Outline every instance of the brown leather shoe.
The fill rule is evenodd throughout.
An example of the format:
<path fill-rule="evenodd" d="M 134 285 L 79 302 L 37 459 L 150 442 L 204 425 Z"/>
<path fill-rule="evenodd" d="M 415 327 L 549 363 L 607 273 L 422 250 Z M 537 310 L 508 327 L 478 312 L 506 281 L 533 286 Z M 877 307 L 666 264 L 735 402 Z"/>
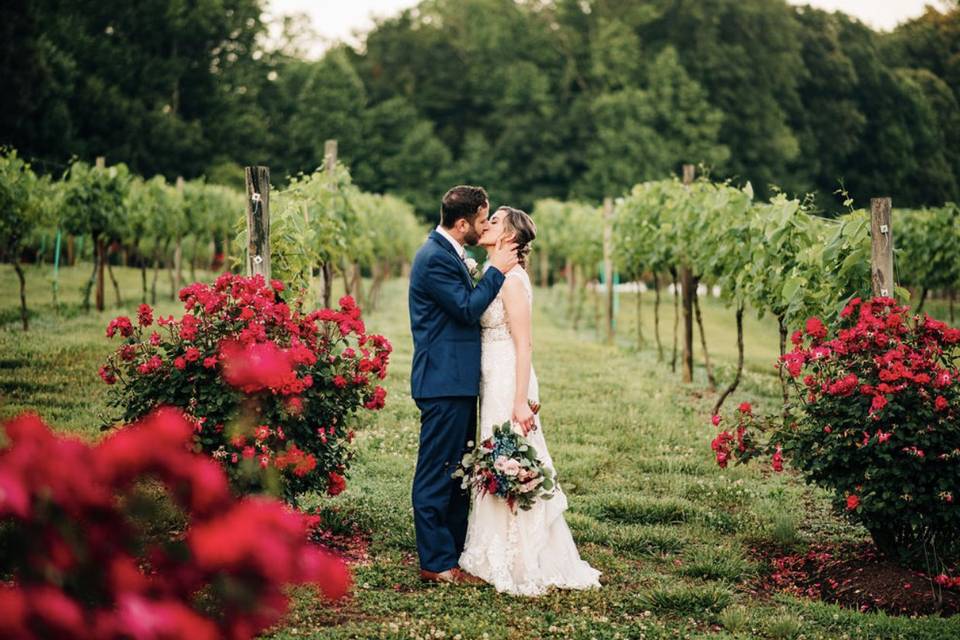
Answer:
<path fill-rule="evenodd" d="M 424 582 L 430 582 L 453 583 L 456 581 L 453 573 L 454 569 L 451 569 L 440 572 L 433 572 L 421 569 L 420 572 L 420 579 Z"/>
<path fill-rule="evenodd" d="M 454 574 L 457 583 L 462 584 L 484 584 L 484 580 L 459 568 L 457 568 L 451 570 Z"/>
<path fill-rule="evenodd" d="M 439 572 L 432 572 L 420 569 L 420 579 L 424 582 L 434 582 L 456 584 L 482 584 L 483 580 L 464 571 L 458 567 Z"/>

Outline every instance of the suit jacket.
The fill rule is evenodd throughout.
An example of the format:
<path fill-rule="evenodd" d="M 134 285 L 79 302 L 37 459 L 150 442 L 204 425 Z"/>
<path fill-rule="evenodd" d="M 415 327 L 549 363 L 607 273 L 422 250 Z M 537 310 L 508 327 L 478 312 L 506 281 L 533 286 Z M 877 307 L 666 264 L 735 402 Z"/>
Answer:
<path fill-rule="evenodd" d="M 498 269 L 488 269 L 475 288 L 465 264 L 449 241 L 434 230 L 415 256 L 410 275 L 409 308 L 414 347 L 411 381 L 412 396 L 416 399 L 455 396 L 477 396 L 479 392 L 481 340 L 480 317 L 498 293 L 505 279 Z"/>

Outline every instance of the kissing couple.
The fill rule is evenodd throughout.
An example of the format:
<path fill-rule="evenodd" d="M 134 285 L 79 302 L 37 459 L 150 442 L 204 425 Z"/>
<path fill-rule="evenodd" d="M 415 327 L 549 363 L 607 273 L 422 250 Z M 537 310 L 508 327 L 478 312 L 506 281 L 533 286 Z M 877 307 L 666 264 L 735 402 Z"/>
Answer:
<path fill-rule="evenodd" d="M 481 441 L 491 437 L 495 427 L 509 421 L 537 452 L 542 463 L 553 468 L 539 418 L 530 407 L 539 405 L 539 385 L 532 363 L 532 285 L 525 266 L 537 230 L 529 214 L 504 205 L 491 213 L 487 191 L 477 186 L 454 186 L 442 198 L 439 224 L 416 254 L 410 275 L 409 308 L 414 347 L 411 381 L 412 394 L 422 417 L 412 496 L 420 575 L 423 581 L 492 584 L 499 592 L 537 597 L 551 587 L 578 589 L 599 587 L 599 572 L 581 559 L 563 515 L 568 501 L 558 485 L 551 500 L 537 500 L 531 509 L 515 512 L 506 501 L 494 495 L 466 491 L 452 475 L 464 455 L 477 440 L 478 408 Z M 465 255 L 465 246 L 481 246 L 487 253 L 486 267 L 476 285 Z"/>

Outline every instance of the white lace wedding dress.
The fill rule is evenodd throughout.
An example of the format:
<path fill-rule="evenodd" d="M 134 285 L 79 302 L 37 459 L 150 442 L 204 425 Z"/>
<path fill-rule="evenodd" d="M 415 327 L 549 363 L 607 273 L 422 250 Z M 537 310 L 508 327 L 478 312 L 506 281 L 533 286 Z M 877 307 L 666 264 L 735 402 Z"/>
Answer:
<path fill-rule="evenodd" d="M 504 500 L 495 496 L 473 496 L 464 551 L 460 558 L 460 568 L 489 582 L 500 592 L 528 596 L 540 595 L 550 587 L 581 589 L 599 587 L 599 572 L 581 559 L 563 515 L 567 507 L 567 499 L 558 485 L 551 500 L 538 500 L 530 510 L 513 513 Z M 511 420 L 516 382 L 516 355 L 502 299 L 499 294 L 481 316 L 482 340 L 480 407 L 480 441 L 491 436 L 494 427 Z M 537 428 L 526 436 L 543 462 L 556 470 L 547 448 L 540 419 L 536 417 Z M 526 271 L 519 266 L 506 275 L 521 280 L 532 306 L 532 287 Z M 529 398 L 539 403 L 538 381 L 531 366 Z"/>

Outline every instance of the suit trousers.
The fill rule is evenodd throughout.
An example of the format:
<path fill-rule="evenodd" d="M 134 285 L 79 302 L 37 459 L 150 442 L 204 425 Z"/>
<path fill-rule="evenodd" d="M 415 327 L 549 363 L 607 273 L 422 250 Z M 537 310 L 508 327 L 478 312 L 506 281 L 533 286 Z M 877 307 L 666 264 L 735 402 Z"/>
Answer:
<path fill-rule="evenodd" d="M 470 501 L 469 490 L 460 489 L 461 479 L 451 477 L 468 448 L 467 443 L 475 440 L 477 425 L 477 396 L 417 399 L 416 403 L 421 412 L 421 424 L 418 456 L 412 491 L 416 540 L 421 569 L 434 572 L 441 572 L 458 566 L 459 557 L 464 547 Z"/>

